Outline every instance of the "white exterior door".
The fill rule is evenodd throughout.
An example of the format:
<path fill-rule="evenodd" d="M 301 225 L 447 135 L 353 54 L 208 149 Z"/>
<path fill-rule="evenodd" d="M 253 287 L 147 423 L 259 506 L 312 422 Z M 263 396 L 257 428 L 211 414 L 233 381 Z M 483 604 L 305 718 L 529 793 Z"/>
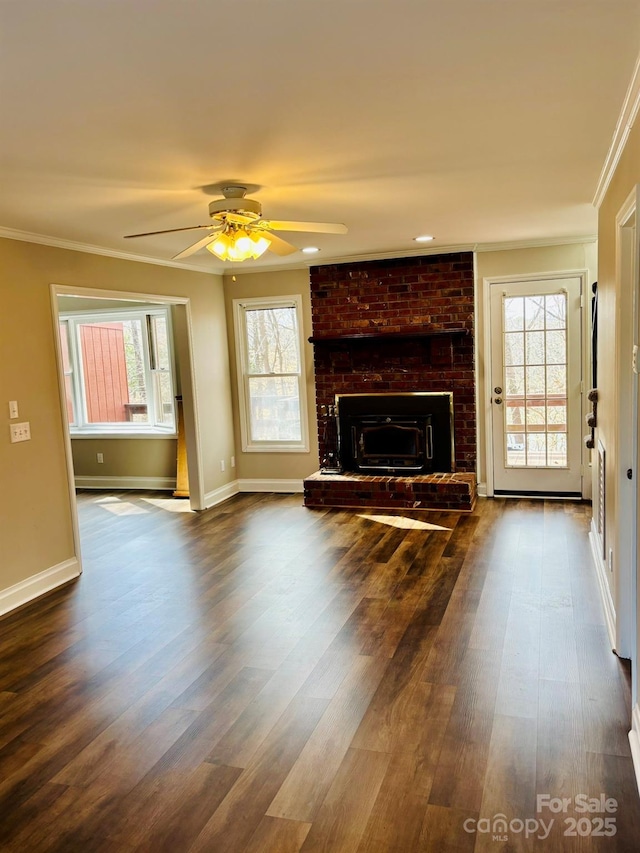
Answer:
<path fill-rule="evenodd" d="M 490 367 L 494 488 L 494 494 L 548 494 L 580 496 L 582 488 L 581 460 L 582 454 L 582 435 L 588 431 L 582 422 L 581 329 L 581 278 L 576 276 L 570 278 L 544 279 L 490 284 L 491 363 Z"/>

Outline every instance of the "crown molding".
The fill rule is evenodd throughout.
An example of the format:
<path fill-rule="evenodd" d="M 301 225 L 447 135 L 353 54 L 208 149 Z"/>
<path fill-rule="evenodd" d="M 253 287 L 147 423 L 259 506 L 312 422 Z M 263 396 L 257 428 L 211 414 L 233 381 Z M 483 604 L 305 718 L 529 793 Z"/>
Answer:
<path fill-rule="evenodd" d="M 585 235 L 569 237 L 541 238 L 528 240 L 457 244 L 349 255 L 335 255 L 327 257 L 311 259 L 295 263 L 245 267 L 241 269 L 235 264 L 216 269 L 184 264 L 176 261 L 156 258 L 129 253 L 38 234 L 0 227 L 0 238 L 32 243 L 130 261 L 182 269 L 188 271 L 224 276 L 258 274 L 305 270 L 311 267 L 379 260 L 406 258 L 462 252 L 484 252 L 546 247 L 596 242 L 598 235 Z"/>
<path fill-rule="evenodd" d="M 189 271 L 218 275 L 222 275 L 224 270 L 209 268 L 186 264 L 168 259 L 162 259 L 125 252 L 49 236 L 32 233 L 4 227 L 0 227 L 0 238 L 32 243 L 58 248 L 109 257 L 117 259 L 182 269 Z"/>
<path fill-rule="evenodd" d="M 598 182 L 593 201 L 593 205 L 598 209 L 603 201 L 625 147 L 628 137 L 637 117 L 640 106 L 640 54 L 636 61 L 632 75 L 608 152 Z"/>
<path fill-rule="evenodd" d="M 482 252 L 503 251 L 534 248 L 541 248 L 565 245 L 571 245 L 597 242 L 597 234 L 569 237 L 547 238 L 516 241 L 505 241 L 501 242 L 476 244 L 475 249 L 476 252 Z"/>

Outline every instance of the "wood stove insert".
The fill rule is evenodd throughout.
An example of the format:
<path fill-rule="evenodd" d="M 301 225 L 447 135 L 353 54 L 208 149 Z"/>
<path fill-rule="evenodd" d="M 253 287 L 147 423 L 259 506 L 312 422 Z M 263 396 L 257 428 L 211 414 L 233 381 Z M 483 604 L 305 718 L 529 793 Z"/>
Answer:
<path fill-rule="evenodd" d="M 410 392 L 412 393 L 346 394 L 336 396 L 337 440 L 337 454 L 342 470 L 373 474 L 388 474 L 407 475 L 454 471 L 453 414 L 452 394 L 437 392 Z"/>

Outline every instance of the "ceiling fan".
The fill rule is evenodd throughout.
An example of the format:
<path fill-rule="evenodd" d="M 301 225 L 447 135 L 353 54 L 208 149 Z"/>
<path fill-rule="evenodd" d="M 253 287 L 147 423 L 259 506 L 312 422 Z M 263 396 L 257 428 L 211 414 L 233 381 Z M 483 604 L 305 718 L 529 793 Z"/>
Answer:
<path fill-rule="evenodd" d="M 212 220 L 211 224 L 126 235 L 126 239 L 192 230 L 206 229 L 207 235 L 175 255 L 172 260 L 184 259 L 205 247 L 222 260 L 238 261 L 260 257 L 268 248 L 280 257 L 296 252 L 297 248 L 272 232 L 281 231 L 344 234 L 348 230 L 345 224 L 317 222 L 307 222 L 263 219 L 261 202 L 246 197 L 247 187 L 240 185 L 231 185 L 220 188 L 224 197 L 209 203 L 209 214 Z"/>

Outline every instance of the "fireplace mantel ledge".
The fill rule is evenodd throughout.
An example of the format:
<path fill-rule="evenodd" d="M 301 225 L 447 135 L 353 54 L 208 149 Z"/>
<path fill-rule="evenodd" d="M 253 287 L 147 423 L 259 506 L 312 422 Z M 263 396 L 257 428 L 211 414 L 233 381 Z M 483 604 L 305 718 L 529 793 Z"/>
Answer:
<path fill-rule="evenodd" d="M 409 341 L 444 336 L 470 335 L 471 330 L 465 327 L 454 327 L 456 328 L 425 330 L 417 332 L 395 332 L 389 333 L 382 330 L 369 332 L 344 334 L 327 336 L 309 336 L 309 342 L 315 345 L 332 345 L 347 342 L 369 341 L 373 340 L 380 341 Z"/>

